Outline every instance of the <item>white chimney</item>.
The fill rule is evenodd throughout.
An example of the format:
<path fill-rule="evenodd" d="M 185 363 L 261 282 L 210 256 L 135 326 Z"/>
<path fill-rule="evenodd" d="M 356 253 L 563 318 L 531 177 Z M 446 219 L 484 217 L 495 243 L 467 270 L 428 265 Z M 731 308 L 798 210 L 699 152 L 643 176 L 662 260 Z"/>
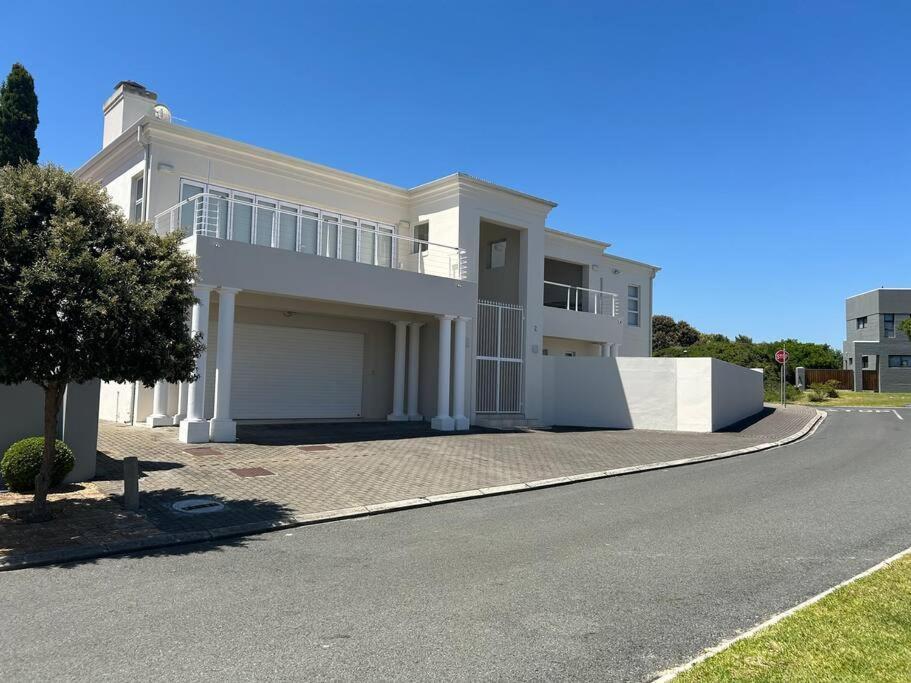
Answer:
<path fill-rule="evenodd" d="M 131 81 L 121 81 L 115 87 L 113 95 L 108 99 L 103 108 L 104 115 L 103 148 L 108 145 L 135 122 L 144 116 L 153 114 L 157 99 L 156 93 L 149 91 L 141 84 Z"/>

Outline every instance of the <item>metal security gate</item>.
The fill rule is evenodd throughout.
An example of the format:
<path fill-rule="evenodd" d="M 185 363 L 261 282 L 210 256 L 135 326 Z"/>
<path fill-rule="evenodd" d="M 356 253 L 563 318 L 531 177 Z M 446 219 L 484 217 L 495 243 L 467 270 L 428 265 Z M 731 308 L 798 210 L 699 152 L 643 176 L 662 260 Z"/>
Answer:
<path fill-rule="evenodd" d="M 523 410 L 523 390 L 524 310 L 523 306 L 486 301 L 479 301 L 478 317 L 477 364 L 477 391 L 476 412 L 480 414 L 521 414 Z"/>

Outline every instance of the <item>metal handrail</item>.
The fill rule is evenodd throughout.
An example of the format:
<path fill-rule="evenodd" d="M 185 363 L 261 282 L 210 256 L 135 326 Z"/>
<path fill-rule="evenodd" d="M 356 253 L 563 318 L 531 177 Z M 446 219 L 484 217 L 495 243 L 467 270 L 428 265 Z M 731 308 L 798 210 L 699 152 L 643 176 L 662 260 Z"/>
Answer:
<path fill-rule="evenodd" d="M 616 293 L 593 289 L 545 280 L 544 285 L 566 288 L 566 296 L 565 309 L 580 312 L 589 312 L 597 315 L 607 313 L 603 305 L 600 311 L 598 304 L 602 296 L 607 296 L 611 298 L 610 310 L 609 315 L 614 316 L 618 316 L 619 314 L 617 309 L 618 297 Z M 589 293 L 592 302 L 593 300 L 593 311 L 580 311 L 579 292 Z M 545 305 L 552 307 L 558 307 L 546 302 Z"/>
<path fill-rule="evenodd" d="M 293 216 L 297 221 L 298 240 L 294 250 L 299 252 L 301 245 L 300 234 L 301 220 L 311 220 L 316 222 L 318 239 L 322 239 L 322 230 L 335 227 L 339 255 L 330 258 L 341 258 L 342 235 L 351 231 L 358 235 L 358 245 L 363 235 L 378 239 L 387 238 L 392 241 L 389 267 L 396 268 L 393 253 L 401 257 L 403 262 L 413 256 L 418 262 L 448 260 L 448 267 L 445 275 L 441 272 L 428 272 L 420 267 L 416 272 L 439 275 L 465 281 L 467 274 L 467 256 L 464 249 L 398 234 L 395 226 L 379 221 L 359 218 L 340 213 L 303 206 L 293 212 L 282 207 L 291 203 L 269 198 L 267 205 L 253 197 L 246 201 L 209 192 L 193 195 L 156 215 L 153 222 L 157 231 L 169 231 L 179 230 L 188 236 L 192 234 L 217 237 L 221 217 L 219 213 L 221 203 L 225 203 L 229 209 L 224 228 L 233 230 L 233 206 L 240 206 L 251 209 L 256 216 L 256 210 L 267 211 L 275 215 L 272 221 L 270 242 L 268 246 L 282 248 L 276 241 L 280 226 L 280 215 Z M 190 206 L 192 211 L 191 226 L 182 225 L 182 209 Z M 317 255 L 328 256 L 319 246 L 317 250 Z M 378 251 L 378 243 L 374 243 L 374 257 Z M 397 269 L 409 269 L 406 265 Z M 251 242 L 256 240 L 251 233 Z M 373 227 L 363 227 L 364 223 Z"/>

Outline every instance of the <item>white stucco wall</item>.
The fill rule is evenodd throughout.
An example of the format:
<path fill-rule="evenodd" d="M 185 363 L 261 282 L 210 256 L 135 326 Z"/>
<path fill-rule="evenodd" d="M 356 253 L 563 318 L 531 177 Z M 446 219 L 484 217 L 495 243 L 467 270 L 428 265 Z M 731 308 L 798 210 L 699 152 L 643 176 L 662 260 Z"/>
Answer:
<path fill-rule="evenodd" d="M 58 418 L 58 437 L 67 443 L 74 452 L 76 463 L 65 482 L 86 481 L 95 475 L 98 422 L 98 407 L 99 381 L 68 385 Z M 0 456 L 13 443 L 23 438 L 43 435 L 44 391 L 36 384 L 25 383 L 17 386 L 0 385 L 0 414 L 4 415 L 0 423 Z"/>
<path fill-rule="evenodd" d="M 705 432 L 718 430 L 761 411 L 763 407 L 763 389 L 761 373 L 712 359 L 563 357 L 544 357 L 544 424 L 587 427 L 647 429 L 676 431 Z"/>

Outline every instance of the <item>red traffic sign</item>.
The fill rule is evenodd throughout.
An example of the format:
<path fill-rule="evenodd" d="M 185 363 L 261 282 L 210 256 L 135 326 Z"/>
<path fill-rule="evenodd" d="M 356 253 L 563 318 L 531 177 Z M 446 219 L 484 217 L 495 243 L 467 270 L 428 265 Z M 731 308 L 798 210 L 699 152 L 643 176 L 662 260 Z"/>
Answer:
<path fill-rule="evenodd" d="M 775 354 L 775 360 L 780 364 L 784 364 L 789 358 L 789 353 L 783 349 L 778 349 Z"/>

